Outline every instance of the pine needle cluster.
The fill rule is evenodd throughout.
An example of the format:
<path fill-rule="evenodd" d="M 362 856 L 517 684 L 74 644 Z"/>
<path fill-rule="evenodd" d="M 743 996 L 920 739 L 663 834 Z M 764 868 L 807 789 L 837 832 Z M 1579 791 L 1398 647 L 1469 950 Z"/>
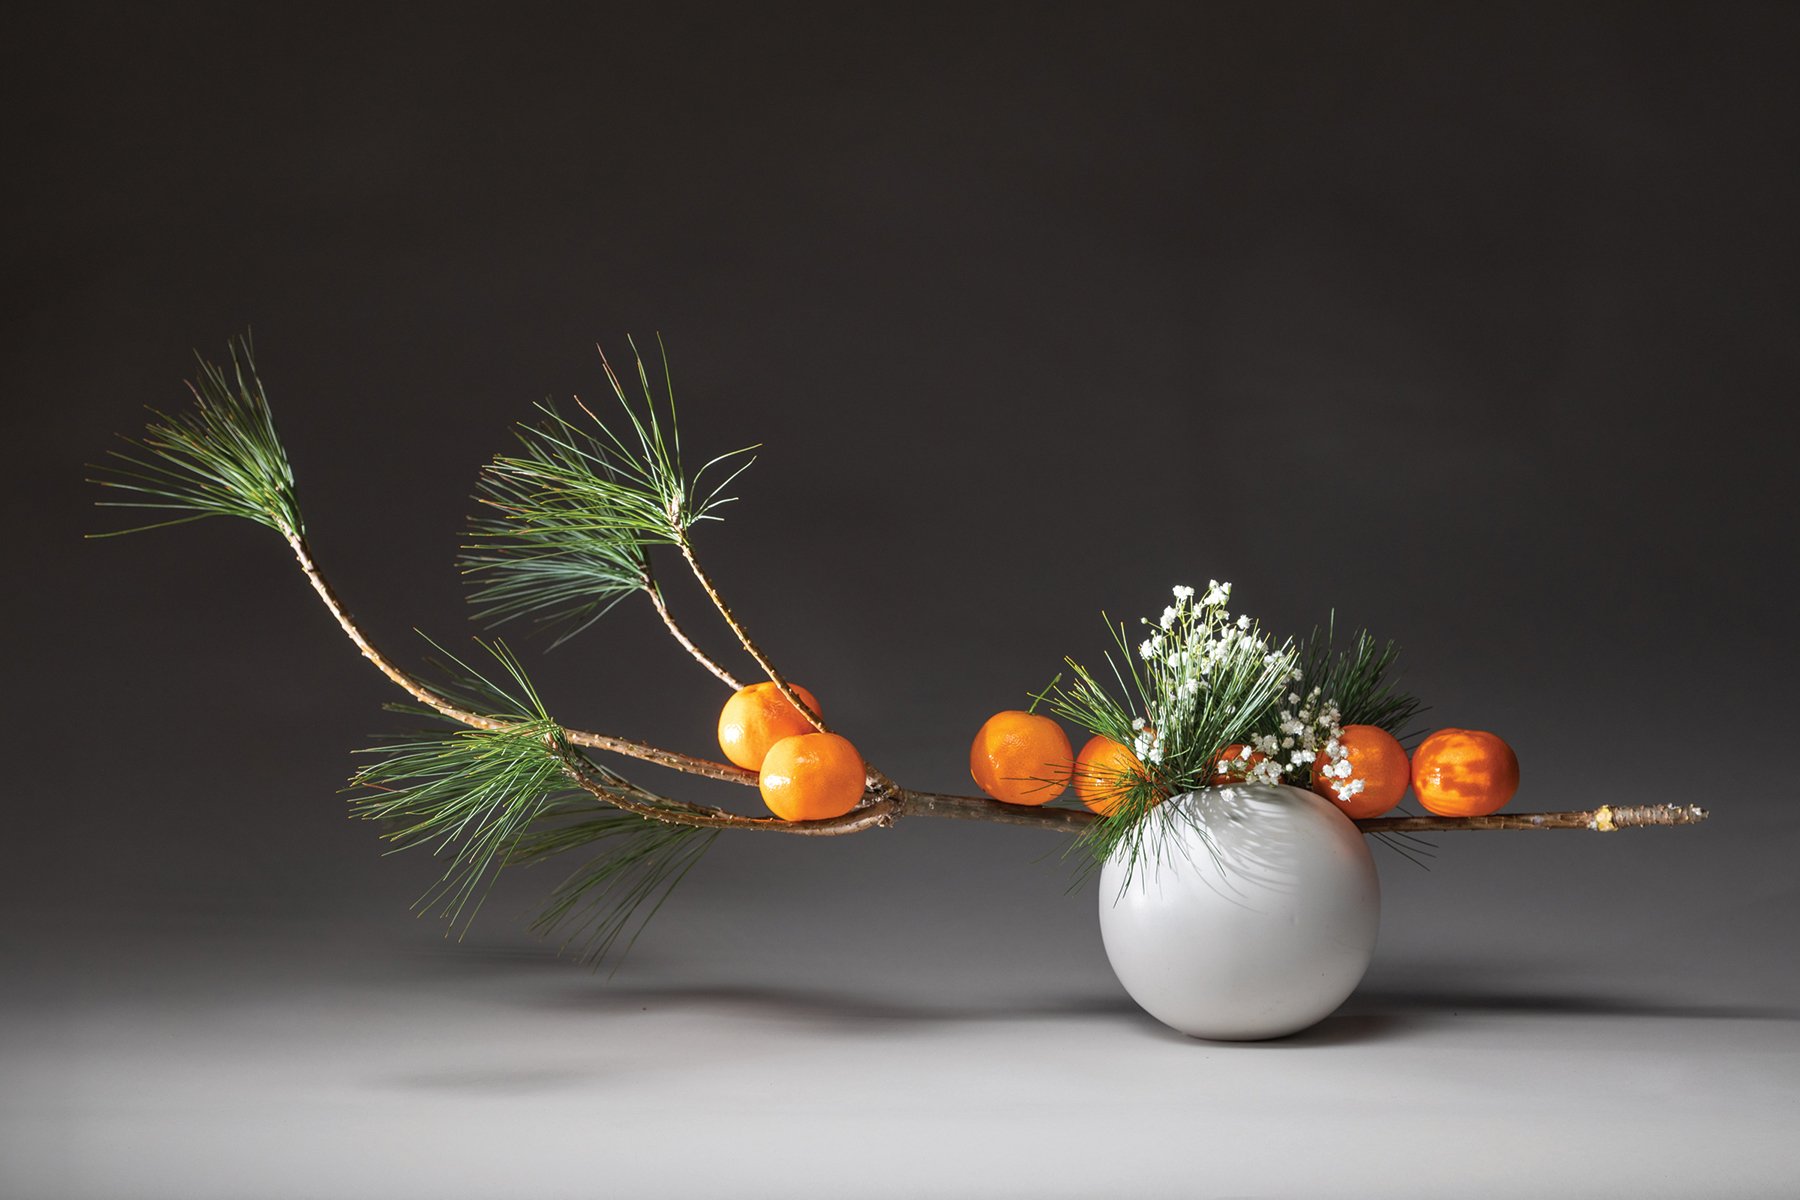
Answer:
<path fill-rule="evenodd" d="M 229 367 L 198 358 L 198 376 L 189 385 L 194 403 L 190 409 L 173 415 L 152 409 L 153 419 L 129 451 L 109 451 L 110 462 L 97 465 L 90 483 L 136 495 L 139 499 L 99 501 L 101 507 L 160 509 L 178 514 L 170 519 L 94 536 L 108 536 L 181 524 L 213 516 L 238 516 L 268 527 L 291 539 L 304 533 L 302 519 L 294 493 L 294 475 L 275 427 L 265 391 L 256 373 L 251 341 L 247 335 L 229 343 Z"/>
<path fill-rule="evenodd" d="M 355 815 L 391 826 L 382 836 L 402 848 L 425 847 L 448 860 L 443 877 L 419 902 L 421 909 L 434 908 L 453 922 L 472 917 L 496 867 L 504 862 L 554 793 L 568 786 L 551 744 L 559 734 L 552 720 L 521 722 L 498 730 L 458 729 L 438 731 L 362 753 L 380 756 L 355 774 L 350 785 L 360 793 L 351 803 Z"/>
<path fill-rule="evenodd" d="M 752 460 L 749 447 L 716 457 L 689 476 L 683 463 L 672 388 L 664 358 L 664 397 L 656 397 L 646 366 L 634 348 L 636 374 L 643 393 L 641 403 L 632 400 L 609 364 L 605 372 L 629 427 L 623 438 L 582 405 L 586 423 L 566 418 L 551 404 L 540 405 L 543 421 L 517 429 L 521 452 L 497 457 L 485 468 L 476 495 L 486 511 L 471 522 L 471 540 L 461 560 L 473 586 L 471 598 L 479 616 L 495 623 L 522 617 L 553 633 L 558 644 L 586 628 L 632 592 L 655 587 L 648 552 L 651 546 L 679 544 L 696 523 L 719 518 L 716 510 L 733 499 L 724 492 Z M 731 469 L 714 484 L 708 478 L 722 465 Z"/>
<path fill-rule="evenodd" d="M 426 684 L 380 655 L 357 629 L 313 563 L 287 460 L 246 338 L 231 344 L 228 366 L 201 360 L 190 411 L 156 417 L 128 452 L 115 452 L 94 481 L 127 497 L 103 505 L 164 510 L 172 516 L 145 529 L 213 516 L 241 516 L 283 535 L 321 598 L 363 653 L 430 713 L 453 723 L 364 751 L 368 761 L 351 780 L 353 813 L 381 823 L 396 848 L 423 847 L 444 861 L 443 873 L 419 903 L 467 929 L 501 868 L 575 854 L 584 856 L 556 887 L 533 927 L 594 959 L 632 938 L 715 839 L 719 822 L 762 823 L 658 796 L 589 759 L 570 739 L 717 778 L 706 761 L 598 735 L 568 732 L 550 715 L 517 659 L 502 645 L 481 643 L 501 669 L 490 677 L 439 649 L 442 681 Z M 779 681 L 693 555 L 688 533 L 733 499 L 726 492 L 752 460 L 753 446 L 715 457 L 691 473 L 684 463 L 666 357 L 659 393 L 634 345 L 637 400 L 607 364 L 606 377 L 625 417 L 615 430 L 582 404 L 577 418 L 542 404 L 539 423 L 518 429 L 519 451 L 492 459 L 477 485 L 480 508 L 462 557 L 477 614 L 494 621 L 525 619 L 565 640 L 638 590 L 647 592 L 673 633 L 715 676 L 739 686 L 673 623 L 651 569 L 656 547 L 677 547 L 743 648 Z M 1372 724 L 1396 733 L 1421 710 L 1391 679 L 1396 650 L 1361 633 L 1342 652 L 1318 632 L 1303 648 L 1271 643 L 1249 619 L 1225 612 L 1230 586 L 1213 583 L 1202 598 L 1182 587 L 1135 655 L 1119 625 L 1107 683 L 1076 662 L 1044 694 L 1057 714 L 1132 751 L 1131 766 L 1085 782 L 1118 797 L 1114 811 L 1088 825 L 1080 840 L 1091 866 L 1121 854 L 1131 866 L 1159 852 L 1160 815 L 1182 809 L 1162 802 L 1210 784 L 1220 750 L 1282 726 L 1278 705 L 1291 686 L 1332 700 L 1344 723 Z"/>
<path fill-rule="evenodd" d="M 588 856 L 553 888 L 549 901 L 530 927 L 543 936 L 562 933 L 559 949 L 597 963 L 607 956 L 623 936 L 625 951 L 677 884 L 714 843 L 719 830 L 656 821 L 635 814 L 598 808 L 586 796 L 545 806 L 533 827 L 515 845 L 508 863 L 529 865 L 570 851 L 589 850 Z"/>
<path fill-rule="evenodd" d="M 1085 829 L 1077 844 L 1088 852 L 1091 866 L 1118 855 L 1127 863 L 1127 880 L 1140 862 L 1159 857 L 1168 821 L 1147 819 L 1168 799 L 1209 785 L 1216 756 L 1224 747 L 1245 738 L 1267 718 L 1293 678 L 1296 665 L 1292 644 L 1271 645 L 1251 621 L 1233 622 L 1224 607 L 1225 593 L 1214 591 L 1196 605 L 1192 589 L 1182 588 L 1153 631 L 1134 656 L 1123 624 L 1110 626 L 1117 653 L 1105 655 L 1117 691 L 1107 688 L 1082 664 L 1065 659 L 1071 683 L 1053 686 L 1047 694 L 1052 712 L 1133 750 L 1135 765 L 1088 782 L 1118 798 L 1115 807 Z M 1203 827 L 1199 836 L 1210 846 Z"/>
<path fill-rule="evenodd" d="M 1159 858 L 1176 821 L 1193 820 L 1187 810 L 1161 802 L 1217 783 L 1217 757 L 1230 745 L 1266 748 L 1270 757 L 1292 753 L 1299 766 L 1282 765 L 1281 772 L 1303 771 L 1315 738 L 1323 741 L 1347 724 L 1370 724 L 1397 735 L 1423 710 L 1417 699 L 1399 688 L 1393 673 L 1399 649 L 1360 630 L 1345 649 L 1333 645 L 1333 624 L 1315 631 L 1303 646 L 1271 643 L 1248 617 L 1231 618 L 1226 609 L 1231 585 L 1212 581 L 1203 596 L 1180 586 L 1158 621 L 1144 621 L 1151 634 L 1132 654 L 1124 625 L 1111 628 L 1118 657 L 1106 655 L 1114 688 L 1105 687 L 1083 665 L 1067 660 L 1071 683 L 1048 690 L 1054 712 L 1131 750 L 1133 763 L 1087 783 L 1118 798 L 1117 805 L 1086 829 L 1080 841 L 1095 863 L 1115 858 L 1125 863 L 1127 881 L 1142 862 Z M 1285 706 L 1313 697 L 1303 715 L 1327 711 L 1337 714 L 1329 732 L 1296 728 Z M 1203 825 L 1194 830 L 1209 850 L 1212 844 Z"/>
<path fill-rule="evenodd" d="M 507 722 L 494 730 L 457 727 L 429 732 L 360 752 L 375 759 L 351 778 L 353 814 L 389 826 L 382 836 L 402 849 L 424 847 L 448 860 L 443 876 L 419 902 L 420 909 L 437 908 L 449 921 L 472 920 L 494 872 L 555 794 L 569 786 L 556 745 L 562 736 L 560 726 L 546 713 L 516 659 L 501 645 L 490 651 L 523 692 L 516 696 L 450 655 L 461 674 L 452 686 L 463 695 L 491 700 L 479 711 Z"/>
<path fill-rule="evenodd" d="M 1335 620 L 1314 630 L 1298 656 L 1300 676 L 1295 690 L 1305 696 L 1316 687 L 1322 696 L 1336 703 L 1342 724 L 1374 725 L 1403 741 L 1411 731 L 1412 721 L 1425 710 L 1419 699 L 1399 686 L 1394 670 L 1400 650 L 1395 642 L 1378 643 L 1366 629 L 1357 631 L 1347 648 L 1339 649 L 1334 645 Z"/>
<path fill-rule="evenodd" d="M 376 759 L 352 777 L 354 814 L 390 826 L 383 836 L 399 849 L 423 847 L 447 860 L 443 876 L 418 902 L 467 930 L 496 874 L 506 865 L 536 863 L 563 853 L 585 849 L 591 852 L 579 867 L 557 886 L 531 928 L 544 934 L 564 928 L 563 947 L 597 963 L 627 930 L 641 929 L 677 882 L 712 843 L 716 830 L 670 824 L 606 805 L 606 796 L 653 809 L 669 802 L 589 760 L 572 745 L 547 711 L 517 658 L 504 645 L 482 643 L 505 674 L 503 683 L 436 647 L 449 677 L 434 687 L 459 698 L 474 711 L 505 723 L 494 729 L 438 728 L 361 752 Z"/>
<path fill-rule="evenodd" d="M 495 728 L 430 728 L 361 752 L 371 760 L 351 778 L 352 813 L 387 825 L 383 836 L 398 848 L 423 848 L 444 860 L 444 872 L 419 903 L 467 930 L 500 868 L 586 848 L 590 854 L 555 890 L 533 928 L 567 930 L 564 944 L 596 960 L 644 922 L 713 840 L 716 830 L 676 825 L 639 814 L 672 803 L 587 760 L 547 711 L 518 661 L 503 645 L 481 643 L 501 669 L 486 675 L 432 643 L 440 675 L 430 692 L 490 720 Z M 702 493 L 700 477 L 733 454 L 714 460 L 691 478 L 684 474 L 671 397 L 657 404 L 642 360 L 636 362 L 646 407 L 635 410 L 609 366 L 606 373 L 627 414 L 631 441 L 617 437 L 595 418 L 591 430 L 545 408 L 547 424 L 521 432 L 522 454 L 496 459 L 483 478 L 481 495 L 497 515 L 481 527 L 465 565 L 487 575 L 476 597 L 492 616 L 571 617 L 583 625 L 632 590 L 651 585 L 645 546 L 673 541 L 699 520 L 713 519 L 731 477 Z M 102 507 L 163 509 L 170 519 L 94 536 L 153 529 L 214 516 L 239 517 L 276 530 L 310 563 L 289 459 L 279 437 L 248 337 L 232 340 L 225 365 L 199 357 L 191 408 L 174 414 L 155 412 L 143 435 L 95 469 L 93 482 L 131 497 L 101 500 Z M 442 716 L 420 705 L 391 706 L 417 715 Z"/>

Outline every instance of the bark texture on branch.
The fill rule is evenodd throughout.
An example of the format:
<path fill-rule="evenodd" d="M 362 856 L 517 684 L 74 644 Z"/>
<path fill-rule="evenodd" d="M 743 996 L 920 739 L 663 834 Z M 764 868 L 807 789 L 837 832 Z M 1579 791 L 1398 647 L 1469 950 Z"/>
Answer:
<path fill-rule="evenodd" d="M 746 628 L 736 616 L 710 576 L 701 565 L 687 537 L 683 534 L 678 537 L 678 547 L 697 581 L 744 649 L 756 662 L 792 706 L 798 711 L 820 732 L 832 732 L 819 713 L 806 703 L 791 684 L 750 636 Z M 905 790 L 865 759 L 864 763 L 866 780 L 869 789 L 882 797 L 900 797 Z"/>
<path fill-rule="evenodd" d="M 1532 813 L 1498 813 L 1486 816 L 1457 818 L 1439 817 L 1374 818 L 1357 821 L 1358 828 L 1367 833 L 1455 831 L 1460 830 L 1537 830 L 1582 829 L 1604 832 L 1627 828 L 1697 824 L 1708 818 L 1708 810 L 1692 805 L 1602 806 L 1594 810 Z"/>
<path fill-rule="evenodd" d="M 364 636 L 314 562 L 309 548 L 302 538 L 290 531 L 285 537 L 309 583 L 344 632 L 367 660 L 393 682 L 417 700 L 448 718 L 477 729 L 497 730 L 505 727 L 509 723 L 466 710 L 431 690 L 395 665 L 375 648 Z"/>
<path fill-rule="evenodd" d="M 745 650 L 793 707 L 819 732 L 832 732 L 820 716 L 798 693 L 749 635 L 709 575 L 700 564 L 688 539 L 682 535 L 678 541 L 678 547 L 700 586 Z"/>
<path fill-rule="evenodd" d="M 646 575 L 644 588 L 663 623 L 674 638 L 698 663 L 735 692 L 743 686 L 732 674 L 720 666 L 694 643 L 674 619 L 668 608 L 660 587 Z"/>
<path fill-rule="evenodd" d="M 289 534 L 288 543 L 309 583 L 345 634 L 373 666 L 413 698 L 447 718 L 476 729 L 497 730 L 507 727 L 509 722 L 462 708 L 402 670 L 368 641 L 314 561 L 305 541 Z M 728 764 L 704 759 L 618 737 L 571 729 L 563 731 L 571 743 L 587 748 L 603 750 L 702 777 L 755 786 L 756 774 Z"/>
<path fill-rule="evenodd" d="M 1085 809 L 1012 805 L 984 797 L 907 790 L 873 768 L 868 768 L 869 787 L 859 805 L 843 816 L 821 821 L 791 822 L 772 817 L 756 817 L 675 799 L 651 803 L 602 781 L 584 763 L 565 761 L 572 780 L 599 800 L 649 819 L 690 825 L 783 833 L 800 836 L 836 836 L 889 825 L 904 816 L 983 821 L 1078 834 L 1098 817 Z M 1699 806 L 1656 805 L 1608 807 L 1582 811 L 1498 814 L 1469 818 L 1423 817 L 1372 818 L 1355 822 L 1364 833 L 1446 832 L 1464 830 L 1522 830 L 1585 829 L 1603 832 L 1626 828 L 1697 824 L 1709 815 Z M 365 637 L 317 566 L 303 538 L 291 534 L 286 538 L 307 580 L 347 637 L 381 673 L 419 702 L 450 719 L 475 729 L 500 730 L 510 722 L 464 709 L 399 668 Z M 570 745 L 613 753 L 698 777 L 745 786 L 757 786 L 757 772 L 601 733 L 569 729 L 563 731 Z M 689 552 L 690 565 L 746 649 L 798 709 L 809 711 L 744 632 Z M 736 682 L 697 653 L 702 662 L 729 684 Z M 810 714 L 818 728 L 826 729 L 816 714 Z"/>
<path fill-rule="evenodd" d="M 890 797 L 864 804 L 839 817 L 822 820 L 792 822 L 773 817 L 753 817 L 716 808 L 663 799 L 651 803 L 626 788 L 620 788 L 599 777 L 581 757 L 562 756 L 564 772 L 574 783 L 601 802 L 652 820 L 697 827 L 777 832 L 801 836 L 839 836 L 878 826 L 891 825 L 899 810 L 899 802 Z"/>
<path fill-rule="evenodd" d="M 989 798 L 903 790 L 900 794 L 903 815 L 984 821 L 1050 830 L 1067 833 L 1078 833 L 1096 819 L 1095 814 L 1085 809 L 1043 806 L 1039 807 L 1008 804 Z"/>

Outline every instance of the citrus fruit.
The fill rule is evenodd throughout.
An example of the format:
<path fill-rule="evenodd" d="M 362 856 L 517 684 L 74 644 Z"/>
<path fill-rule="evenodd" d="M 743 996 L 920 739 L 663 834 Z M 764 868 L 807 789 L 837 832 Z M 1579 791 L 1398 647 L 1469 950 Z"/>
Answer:
<path fill-rule="evenodd" d="M 1072 775 L 1072 782 L 1077 798 L 1090 809 L 1102 815 L 1111 815 L 1129 795 L 1133 778 L 1142 778 L 1145 774 L 1144 766 L 1129 748 L 1102 735 L 1095 735 L 1084 746 L 1076 758 Z"/>
<path fill-rule="evenodd" d="M 811 721 L 792 705 L 773 682 L 761 682 L 741 688 L 726 701 L 719 718 L 718 736 L 721 749 L 730 761 L 748 770 L 759 770 L 767 751 L 782 738 L 815 731 Z M 821 711 L 816 699 L 808 690 L 797 685 L 790 685 L 815 714 Z"/>
<path fill-rule="evenodd" d="M 1376 726 L 1352 724 L 1344 727 L 1339 739 L 1345 750 L 1350 770 L 1348 775 L 1326 774 L 1334 764 L 1323 754 L 1314 761 L 1311 774 L 1311 790 L 1330 800 L 1349 817 L 1356 819 L 1375 817 L 1392 809 L 1404 795 L 1410 782 L 1411 770 L 1405 750 L 1393 736 Z M 1347 795 L 1341 794 L 1352 781 L 1361 781 L 1362 787 Z"/>
<path fill-rule="evenodd" d="M 1225 747 L 1215 756 L 1208 782 L 1208 786 L 1223 786 L 1228 784 L 1245 782 L 1250 769 L 1266 760 L 1266 755 L 1259 751 L 1253 751 L 1244 743 L 1235 743 Z"/>
<path fill-rule="evenodd" d="M 759 789 L 766 805 L 776 816 L 789 821 L 820 820 L 843 815 L 855 807 L 865 788 L 865 765 L 855 747 L 845 737 L 832 733 L 815 732 L 793 735 L 776 741 L 763 758 L 759 774 Z"/>
<path fill-rule="evenodd" d="M 1425 739 L 1415 750 L 1412 762 L 1412 784 L 1422 805 L 1434 814 L 1451 817 L 1482 816 L 1498 811 L 1515 794 L 1519 780 L 1519 762 L 1512 748 L 1496 735 L 1483 731 L 1452 728 L 1437 731 Z"/>
<path fill-rule="evenodd" d="M 970 748 L 970 771 L 976 785 L 989 796 L 1006 803 L 1035 806 L 1047 803 L 1066 789 L 1073 759 L 1072 745 L 1060 725 L 1050 718 L 1017 710 L 1006 710 L 991 716 L 979 729 Z"/>

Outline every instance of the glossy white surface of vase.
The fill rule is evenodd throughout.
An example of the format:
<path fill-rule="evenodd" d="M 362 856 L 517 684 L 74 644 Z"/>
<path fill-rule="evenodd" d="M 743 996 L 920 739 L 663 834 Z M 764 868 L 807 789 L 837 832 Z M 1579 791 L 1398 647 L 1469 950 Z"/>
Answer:
<path fill-rule="evenodd" d="M 1129 873 L 1124 853 L 1114 853 L 1100 872 L 1099 911 L 1104 946 L 1117 977 L 1135 1001 L 1158 1020 L 1190 1036 L 1216 1040 L 1255 1040 L 1279 1037 L 1307 1028 L 1333 1012 L 1354 990 L 1371 961 L 1379 924 L 1379 883 L 1363 834 L 1324 798 L 1292 787 L 1255 784 L 1209 788 L 1170 799 L 1145 817 L 1143 851 Z"/>

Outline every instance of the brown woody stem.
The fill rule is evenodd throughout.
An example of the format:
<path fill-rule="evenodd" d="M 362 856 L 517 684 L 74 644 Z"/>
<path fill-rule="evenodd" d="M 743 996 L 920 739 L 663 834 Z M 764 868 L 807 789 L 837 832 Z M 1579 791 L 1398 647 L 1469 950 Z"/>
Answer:
<path fill-rule="evenodd" d="M 576 784 L 607 804 L 659 821 L 696 826 L 768 831 L 805 836 L 835 836 L 887 825 L 904 816 L 987 821 L 1076 834 L 1098 818 L 1083 809 L 1011 805 L 983 797 L 906 790 L 869 767 L 870 785 L 859 806 L 839 817 L 821 821 L 797 822 L 749 816 L 677 800 L 644 801 L 628 790 L 608 785 L 578 756 L 563 755 L 565 769 Z M 1605 832 L 1624 828 L 1694 824 L 1707 819 L 1707 810 L 1695 806 L 1601 806 L 1598 810 L 1504 814 L 1464 818 L 1430 817 L 1373 818 L 1355 822 L 1363 833 L 1443 832 L 1465 830 L 1587 829 Z M 508 722 L 462 708 L 400 669 L 369 642 L 317 567 L 303 538 L 289 533 L 286 539 L 308 581 L 348 638 L 379 671 L 416 700 L 448 718 L 476 729 L 495 730 L 507 727 Z M 614 753 L 691 775 L 748 786 L 757 785 L 756 772 L 621 738 L 570 728 L 563 735 L 574 746 Z M 748 640 L 690 554 L 689 563 L 746 648 L 797 707 L 806 709 Z"/>
<path fill-rule="evenodd" d="M 1473 830 L 1534 830 L 1583 829 L 1604 832 L 1627 828 L 1698 824 L 1709 816 L 1707 809 L 1691 805 L 1653 805 L 1619 807 L 1607 806 L 1585 811 L 1495 814 L 1475 817 L 1407 817 L 1366 819 L 1357 821 L 1358 828 L 1365 833 L 1394 833 Z"/>
<path fill-rule="evenodd" d="M 976 820 L 1043 829 L 1072 834 L 1078 833 L 1096 819 L 1096 815 L 1085 809 L 1007 804 L 990 798 L 926 792 L 903 791 L 904 814 L 962 820 Z"/>
<path fill-rule="evenodd" d="M 678 540 L 679 549 L 699 584 L 745 650 L 795 709 L 799 711 L 818 732 L 832 732 L 822 718 L 800 695 L 749 635 L 709 575 L 700 564 L 687 537 L 683 533 Z"/>
<path fill-rule="evenodd" d="M 344 632 L 367 660 L 404 691 L 444 716 L 474 728 L 492 730 L 503 728 L 509 723 L 463 709 L 434 692 L 399 668 L 377 650 L 364 636 L 352 620 L 343 604 L 318 569 L 304 540 L 290 531 L 285 538 L 308 581 Z"/>
<path fill-rule="evenodd" d="M 286 538 L 304 574 L 340 627 L 367 660 L 404 691 L 443 716 L 473 728 L 491 730 L 505 728 L 510 722 L 464 709 L 400 669 L 367 640 L 316 565 L 304 540 L 292 533 Z M 695 775 L 731 782 L 755 784 L 755 775 L 733 765 L 715 762 L 621 738 L 579 730 L 565 730 L 568 741 L 579 746 L 607 751 Z"/>
<path fill-rule="evenodd" d="M 678 546 L 696 579 L 745 650 L 750 655 L 787 700 L 820 732 L 832 732 L 821 716 L 808 705 L 750 636 L 747 630 L 735 615 L 712 579 L 699 562 L 685 533 L 678 534 Z M 874 793 L 885 796 L 901 796 L 905 791 L 883 772 L 865 760 L 864 764 L 868 787 Z"/>
<path fill-rule="evenodd" d="M 599 777 L 582 757 L 559 752 L 565 773 L 573 782 L 603 803 L 629 811 L 649 819 L 697 827 L 776 832 L 805 836 L 835 836 L 858 832 L 871 827 L 890 825 L 901 810 L 901 802 L 892 796 L 864 804 L 834 819 L 792 822 L 773 817 L 760 818 L 664 798 L 651 803 L 629 789 L 620 788 Z"/>
<path fill-rule="evenodd" d="M 743 685 L 733 676 L 702 651 L 685 633 L 672 616 L 660 589 L 653 579 L 646 578 L 644 588 L 662 621 L 679 644 L 706 669 L 734 691 L 740 690 Z"/>

